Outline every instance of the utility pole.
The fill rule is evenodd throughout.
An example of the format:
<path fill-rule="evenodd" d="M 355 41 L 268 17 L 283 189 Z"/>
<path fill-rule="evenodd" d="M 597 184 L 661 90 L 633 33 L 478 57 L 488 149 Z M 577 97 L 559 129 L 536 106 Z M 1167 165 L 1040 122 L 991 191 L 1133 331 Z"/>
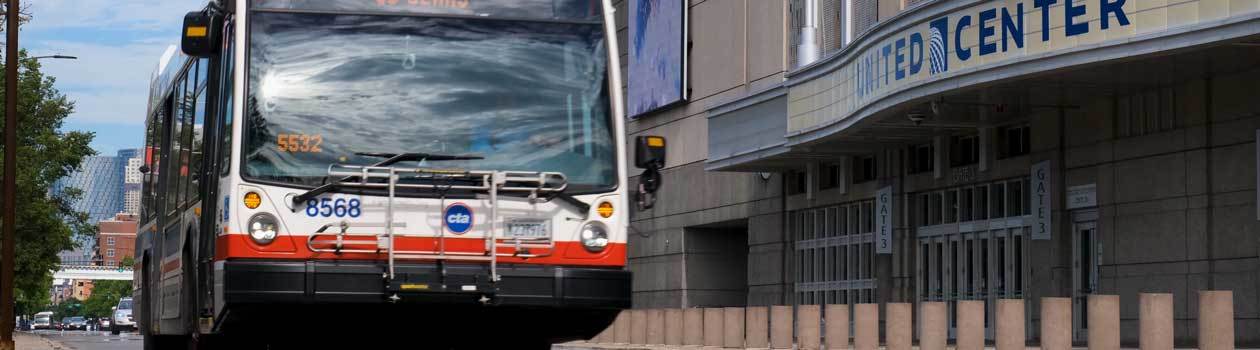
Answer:
<path fill-rule="evenodd" d="M 3 168 L 3 210 L 0 220 L 3 236 L 0 240 L 0 350 L 16 350 L 13 334 L 16 315 L 14 311 L 16 299 L 14 293 L 14 259 L 16 208 L 15 200 L 17 168 L 16 164 L 18 121 L 17 117 L 19 46 L 18 40 L 19 8 L 19 0 L 7 0 L 6 26 L 5 30 L 7 35 L 5 61 L 5 110 Z"/>

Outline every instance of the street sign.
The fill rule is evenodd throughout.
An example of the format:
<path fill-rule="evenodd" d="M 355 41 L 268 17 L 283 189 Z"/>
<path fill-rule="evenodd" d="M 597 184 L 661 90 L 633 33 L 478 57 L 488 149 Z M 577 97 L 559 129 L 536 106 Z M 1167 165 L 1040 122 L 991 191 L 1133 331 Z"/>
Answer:
<path fill-rule="evenodd" d="M 1031 183 L 1032 187 L 1031 205 L 1033 220 L 1031 239 L 1036 240 L 1051 240 L 1053 231 L 1052 228 L 1052 212 L 1051 201 L 1052 197 L 1051 180 L 1051 170 L 1049 161 L 1045 161 L 1035 164 L 1031 167 L 1032 181 Z"/>
<path fill-rule="evenodd" d="M 891 222 L 893 206 L 893 198 L 892 187 L 888 186 L 879 190 L 876 199 L 876 233 L 875 237 L 876 249 L 876 254 L 892 254 L 892 249 L 893 237 L 892 232 L 893 226 Z"/>

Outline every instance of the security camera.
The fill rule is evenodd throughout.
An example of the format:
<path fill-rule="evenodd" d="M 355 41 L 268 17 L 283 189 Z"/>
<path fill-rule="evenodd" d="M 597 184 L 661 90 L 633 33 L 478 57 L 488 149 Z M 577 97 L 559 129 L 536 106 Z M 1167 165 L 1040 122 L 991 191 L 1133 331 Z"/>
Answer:
<path fill-rule="evenodd" d="M 907 114 L 907 118 L 916 125 L 920 125 L 928 117 L 924 114 L 916 111 L 917 112 L 911 112 Z"/>

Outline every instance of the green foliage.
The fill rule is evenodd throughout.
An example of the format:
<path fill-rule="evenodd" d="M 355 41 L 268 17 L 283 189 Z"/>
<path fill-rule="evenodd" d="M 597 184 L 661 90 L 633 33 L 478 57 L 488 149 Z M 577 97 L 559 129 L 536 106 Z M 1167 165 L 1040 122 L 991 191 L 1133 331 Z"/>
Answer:
<path fill-rule="evenodd" d="M 112 307 L 116 306 L 121 297 L 131 296 L 132 286 L 131 281 L 97 280 L 94 286 L 92 294 L 85 303 L 84 310 L 84 316 L 89 317 L 106 317 L 110 316 Z"/>
<path fill-rule="evenodd" d="M 52 311 L 54 312 L 53 319 L 55 320 L 59 320 L 64 317 L 81 316 L 83 315 L 84 307 L 84 303 L 76 299 L 71 298 L 56 305 Z"/>
<path fill-rule="evenodd" d="M 121 267 L 132 267 L 135 265 L 135 261 L 133 256 L 125 256 L 119 263 L 120 268 Z"/>
<path fill-rule="evenodd" d="M 51 286 L 52 272 L 60 264 L 56 253 L 76 247 L 74 236 L 95 234 L 95 226 L 88 223 L 86 214 L 74 211 L 70 205 L 80 195 L 81 191 L 69 189 L 61 193 L 50 192 L 54 182 L 79 168 L 84 158 L 95 153 L 89 146 L 93 133 L 76 131 L 64 132 L 60 130 L 73 109 L 73 103 L 54 87 L 54 78 L 42 75 L 38 60 L 25 59 L 27 54 L 23 49 L 19 80 L 19 128 L 17 157 L 18 165 L 16 202 L 17 218 L 15 256 L 15 288 L 19 306 L 30 312 L 47 302 L 47 291 Z M 0 154 L 7 151 L 0 143 Z M 0 79 L 4 78 L 4 70 L 0 68 Z M 0 106 L 5 96 L 0 92 Z M 12 129 L 5 127 L 0 135 Z M 0 107 L 0 118 L 5 112 Z"/>

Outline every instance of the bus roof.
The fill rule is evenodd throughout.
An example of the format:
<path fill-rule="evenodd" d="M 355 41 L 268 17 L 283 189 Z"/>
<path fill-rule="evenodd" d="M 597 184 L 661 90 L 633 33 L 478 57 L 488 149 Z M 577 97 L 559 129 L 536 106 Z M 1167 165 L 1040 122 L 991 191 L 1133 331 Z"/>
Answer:
<path fill-rule="evenodd" d="M 190 60 L 176 45 L 169 45 L 160 59 L 158 64 L 151 76 L 150 93 L 148 104 L 146 111 L 146 118 L 151 115 L 161 104 L 162 98 L 169 94 L 175 79 L 180 72 Z"/>

